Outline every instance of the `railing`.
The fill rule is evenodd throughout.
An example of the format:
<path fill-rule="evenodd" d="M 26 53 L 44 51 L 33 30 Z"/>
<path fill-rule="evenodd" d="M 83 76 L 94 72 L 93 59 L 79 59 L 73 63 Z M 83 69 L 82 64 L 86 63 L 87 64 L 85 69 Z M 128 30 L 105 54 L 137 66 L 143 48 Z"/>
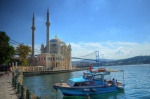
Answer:
<path fill-rule="evenodd" d="M 23 72 L 28 72 L 41 71 L 45 71 L 46 69 L 46 67 L 44 66 L 13 66 L 12 69 L 12 71 Z"/>
<path fill-rule="evenodd" d="M 47 70 L 45 66 L 12 66 L 12 71 L 23 72 L 34 72 L 47 71 L 61 70 L 74 70 L 72 69 L 63 69 L 57 68 L 53 68 L 53 70 L 48 69 Z"/>
<path fill-rule="evenodd" d="M 22 76 L 24 75 L 20 74 L 20 71 L 19 73 L 17 68 L 16 70 L 12 72 L 13 77 L 12 80 L 12 84 L 15 89 L 17 93 L 18 94 L 19 94 L 21 99 L 40 99 L 40 97 L 36 95 L 32 92 L 26 87 L 22 84 L 22 79 L 24 78 L 20 76 L 22 75 Z"/>

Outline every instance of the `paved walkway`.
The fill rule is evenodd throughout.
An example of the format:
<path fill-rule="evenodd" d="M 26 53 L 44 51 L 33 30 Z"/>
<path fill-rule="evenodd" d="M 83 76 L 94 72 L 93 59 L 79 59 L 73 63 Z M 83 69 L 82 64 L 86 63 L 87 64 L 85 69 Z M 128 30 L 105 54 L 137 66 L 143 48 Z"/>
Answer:
<path fill-rule="evenodd" d="M 5 74 L 5 75 L 0 76 L 0 99 L 18 99 L 17 95 L 14 93 L 16 93 L 13 87 L 12 86 L 12 73 L 9 73 L 9 75 Z"/>

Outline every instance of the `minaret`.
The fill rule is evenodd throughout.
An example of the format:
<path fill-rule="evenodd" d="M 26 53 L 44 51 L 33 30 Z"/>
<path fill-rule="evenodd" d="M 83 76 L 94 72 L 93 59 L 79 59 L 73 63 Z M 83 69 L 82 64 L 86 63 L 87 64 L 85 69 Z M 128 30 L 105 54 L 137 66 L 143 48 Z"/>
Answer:
<path fill-rule="evenodd" d="M 35 28 L 34 23 L 35 17 L 34 19 L 34 14 L 33 12 L 32 24 L 32 28 L 31 26 L 32 32 L 32 57 L 34 57 L 34 34 Z"/>
<path fill-rule="evenodd" d="M 46 33 L 46 45 L 47 45 L 46 49 L 46 53 L 50 53 L 50 49 L 49 40 L 49 28 L 50 24 L 49 19 L 49 8 L 47 11 L 47 20 L 46 24 L 47 28 Z"/>

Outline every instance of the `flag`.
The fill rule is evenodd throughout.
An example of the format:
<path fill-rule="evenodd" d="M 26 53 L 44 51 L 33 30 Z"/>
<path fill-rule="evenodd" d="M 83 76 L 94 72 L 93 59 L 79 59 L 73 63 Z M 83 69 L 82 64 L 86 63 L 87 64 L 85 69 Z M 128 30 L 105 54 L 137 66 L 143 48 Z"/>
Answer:
<path fill-rule="evenodd" d="M 92 72 L 92 64 L 90 64 L 90 66 L 89 71 Z"/>

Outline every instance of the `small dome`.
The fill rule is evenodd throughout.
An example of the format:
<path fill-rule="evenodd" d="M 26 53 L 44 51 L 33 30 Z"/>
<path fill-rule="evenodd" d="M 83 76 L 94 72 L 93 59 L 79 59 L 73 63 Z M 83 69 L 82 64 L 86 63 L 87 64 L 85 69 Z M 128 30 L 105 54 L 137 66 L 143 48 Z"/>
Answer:
<path fill-rule="evenodd" d="M 44 46 L 43 42 L 41 45 L 42 46 Z"/>

